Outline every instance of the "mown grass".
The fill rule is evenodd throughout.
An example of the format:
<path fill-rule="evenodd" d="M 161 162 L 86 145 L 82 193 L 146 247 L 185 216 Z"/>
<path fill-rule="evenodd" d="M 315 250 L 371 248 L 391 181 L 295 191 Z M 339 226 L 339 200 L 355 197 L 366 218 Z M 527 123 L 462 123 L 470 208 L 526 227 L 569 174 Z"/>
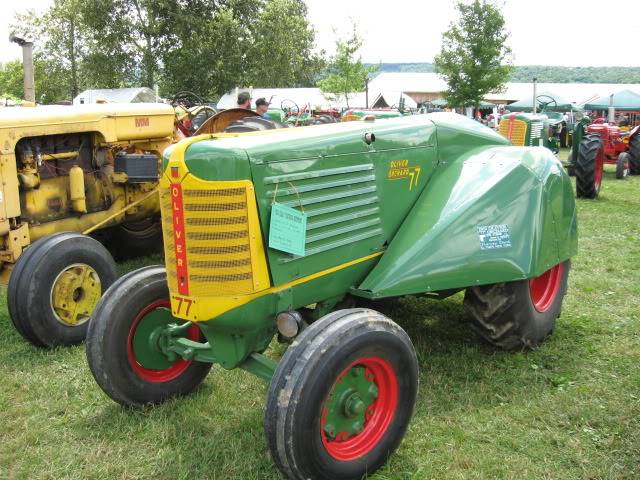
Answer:
<path fill-rule="evenodd" d="M 460 295 L 441 302 L 407 298 L 389 314 L 411 334 L 420 360 L 420 393 L 414 418 L 401 448 L 373 479 L 639 479 L 640 475 L 640 176 L 617 182 L 609 170 L 599 201 L 579 201 L 579 255 L 574 258 L 568 295 L 554 335 L 538 350 L 525 353 L 502 353 L 485 346 L 468 329 Z M 15 332 L 7 315 L 3 289 L 0 296 L 0 479 L 280 479 L 268 453 L 261 424 L 267 385 L 243 371 L 228 372 L 216 367 L 196 394 L 148 410 L 132 411 L 121 408 L 103 394 L 88 372 L 83 346 L 45 351 L 31 347 Z M 157 257 L 123 265 L 123 270 L 160 261 Z"/>

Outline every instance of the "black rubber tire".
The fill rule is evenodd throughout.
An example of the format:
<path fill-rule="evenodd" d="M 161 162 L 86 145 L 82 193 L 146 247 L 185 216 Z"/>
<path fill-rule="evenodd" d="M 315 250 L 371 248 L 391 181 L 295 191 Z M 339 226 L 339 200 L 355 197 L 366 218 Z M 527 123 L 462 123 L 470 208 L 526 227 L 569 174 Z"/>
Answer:
<path fill-rule="evenodd" d="M 621 152 L 618 157 L 616 163 L 616 179 L 622 179 L 626 178 L 629 173 L 630 167 L 630 156 L 628 152 Z"/>
<path fill-rule="evenodd" d="M 576 187 L 576 196 L 579 198 L 587 198 L 592 199 L 597 197 L 600 189 L 595 184 L 597 159 L 598 151 L 603 148 L 601 136 L 597 134 L 586 134 L 578 146 L 578 153 L 575 167 Z"/>
<path fill-rule="evenodd" d="M 275 463 L 288 479 L 328 479 L 335 480 L 358 479 L 382 466 L 390 455 L 399 445 L 405 433 L 413 412 L 418 386 L 418 366 L 415 352 L 408 336 L 402 328 L 380 313 L 366 309 L 348 309 L 334 312 L 321 318 L 304 331 L 289 348 L 283 357 L 269 386 L 264 424 L 268 445 Z M 398 380 L 398 404 L 392 421 L 376 446 L 362 457 L 350 461 L 339 461 L 330 456 L 322 443 L 320 432 L 320 417 L 323 404 L 339 373 L 356 359 L 373 354 L 390 362 Z"/>
<path fill-rule="evenodd" d="M 107 241 L 107 245 L 115 259 L 119 261 L 163 252 L 163 240 L 161 220 L 159 216 L 154 216 L 138 221 L 124 223 L 113 228 L 111 236 Z"/>
<path fill-rule="evenodd" d="M 34 336 L 24 328 L 28 326 L 17 321 L 17 306 L 19 303 L 19 291 L 18 286 L 20 282 L 20 278 L 26 267 L 29 263 L 30 259 L 40 244 L 47 240 L 48 236 L 39 239 L 25 249 L 16 262 L 11 273 L 7 289 L 7 303 L 9 315 L 16 330 L 25 338 L 29 335 Z"/>
<path fill-rule="evenodd" d="M 634 135 L 633 135 L 629 141 L 629 148 L 628 152 L 630 156 L 629 160 L 630 174 L 633 175 L 640 175 L 640 132 L 638 132 Z"/>
<path fill-rule="evenodd" d="M 35 345 L 41 347 L 67 346 L 77 344 L 84 340 L 88 326 L 88 321 L 76 326 L 66 325 L 57 319 L 51 304 L 50 292 L 59 273 L 74 263 L 83 263 L 92 267 L 100 278 L 103 294 L 117 278 L 115 262 L 105 247 L 96 240 L 88 236 L 73 232 L 62 232 L 45 237 L 34 243 L 19 259 L 9 282 L 8 297 L 9 311 L 14 324 L 23 337 Z"/>
<path fill-rule="evenodd" d="M 553 331 L 555 323 L 561 312 L 562 302 L 566 293 L 570 268 L 570 261 L 565 261 L 558 291 L 549 308 L 544 312 L 539 312 L 534 308 L 531 298 L 529 287 L 529 280 L 487 285 L 467 288 L 465 292 L 464 305 L 471 314 L 471 325 L 478 334 L 491 344 L 505 350 L 518 350 L 535 348 L 543 342 Z"/>
<path fill-rule="evenodd" d="M 208 363 L 194 362 L 176 378 L 160 383 L 149 382 L 140 377 L 133 369 L 129 362 L 127 350 L 129 330 L 137 314 L 157 300 L 169 298 L 165 267 L 161 266 L 150 266 L 131 272 L 117 280 L 104 295 L 96 307 L 87 333 L 86 352 L 89 367 L 97 383 L 106 394 L 115 401 L 126 407 L 140 407 L 150 404 L 157 404 L 175 396 L 188 394 L 200 385 L 210 370 L 212 365 Z"/>
<path fill-rule="evenodd" d="M 225 128 L 224 132 L 229 133 L 237 133 L 270 130 L 284 127 L 278 122 L 260 117 L 246 117 L 235 121 Z"/>

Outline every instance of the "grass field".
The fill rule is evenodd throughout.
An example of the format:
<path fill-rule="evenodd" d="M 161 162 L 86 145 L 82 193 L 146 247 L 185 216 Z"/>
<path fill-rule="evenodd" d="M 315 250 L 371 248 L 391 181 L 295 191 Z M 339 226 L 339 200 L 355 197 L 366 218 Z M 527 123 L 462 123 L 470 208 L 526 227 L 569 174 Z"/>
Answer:
<path fill-rule="evenodd" d="M 419 396 L 414 418 L 401 447 L 374 479 L 640 479 L 640 218 L 640 176 L 617 182 L 608 170 L 600 200 L 579 202 L 579 255 L 573 259 L 569 291 L 554 335 L 538 350 L 526 353 L 502 353 L 485 346 L 468 328 L 460 294 L 442 302 L 404 298 L 400 307 L 388 313 L 413 337 L 421 368 Z M 269 456 L 261 423 L 267 385 L 243 371 L 226 372 L 215 366 L 203 386 L 194 395 L 143 411 L 123 410 L 103 394 L 90 376 L 83 346 L 46 351 L 31 347 L 15 332 L 7 315 L 4 288 L 0 294 L 0 479 L 280 479 Z M 123 270 L 159 261 L 157 257 L 122 266 Z"/>

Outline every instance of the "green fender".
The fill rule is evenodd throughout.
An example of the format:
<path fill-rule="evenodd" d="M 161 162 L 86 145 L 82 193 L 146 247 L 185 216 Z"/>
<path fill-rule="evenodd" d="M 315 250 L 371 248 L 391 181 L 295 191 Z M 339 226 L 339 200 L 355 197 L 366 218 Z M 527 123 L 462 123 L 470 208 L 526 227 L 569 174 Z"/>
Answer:
<path fill-rule="evenodd" d="M 490 146 L 477 148 L 440 164 L 378 263 L 353 293 L 361 297 L 378 298 L 459 289 L 470 286 L 518 280 L 539 276 L 554 265 L 571 257 L 577 250 L 577 229 L 576 208 L 570 181 L 556 157 L 546 148 L 532 147 Z"/>

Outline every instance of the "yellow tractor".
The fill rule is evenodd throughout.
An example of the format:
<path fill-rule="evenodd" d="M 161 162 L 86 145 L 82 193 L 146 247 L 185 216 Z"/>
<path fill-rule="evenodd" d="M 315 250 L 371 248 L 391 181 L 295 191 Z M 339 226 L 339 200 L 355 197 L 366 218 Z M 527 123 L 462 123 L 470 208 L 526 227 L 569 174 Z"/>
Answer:
<path fill-rule="evenodd" d="M 116 256 L 129 256 L 161 249 L 162 244 L 157 187 L 159 164 L 162 151 L 174 141 L 175 111 L 169 104 L 97 104 L 93 105 L 7 108 L 0 112 L 0 281 L 8 284 L 8 307 L 14 325 L 23 336 L 34 344 L 45 347 L 78 343 L 84 339 L 90 314 L 102 294 L 117 277 L 115 263 L 111 254 L 96 238 L 108 245 Z"/>

